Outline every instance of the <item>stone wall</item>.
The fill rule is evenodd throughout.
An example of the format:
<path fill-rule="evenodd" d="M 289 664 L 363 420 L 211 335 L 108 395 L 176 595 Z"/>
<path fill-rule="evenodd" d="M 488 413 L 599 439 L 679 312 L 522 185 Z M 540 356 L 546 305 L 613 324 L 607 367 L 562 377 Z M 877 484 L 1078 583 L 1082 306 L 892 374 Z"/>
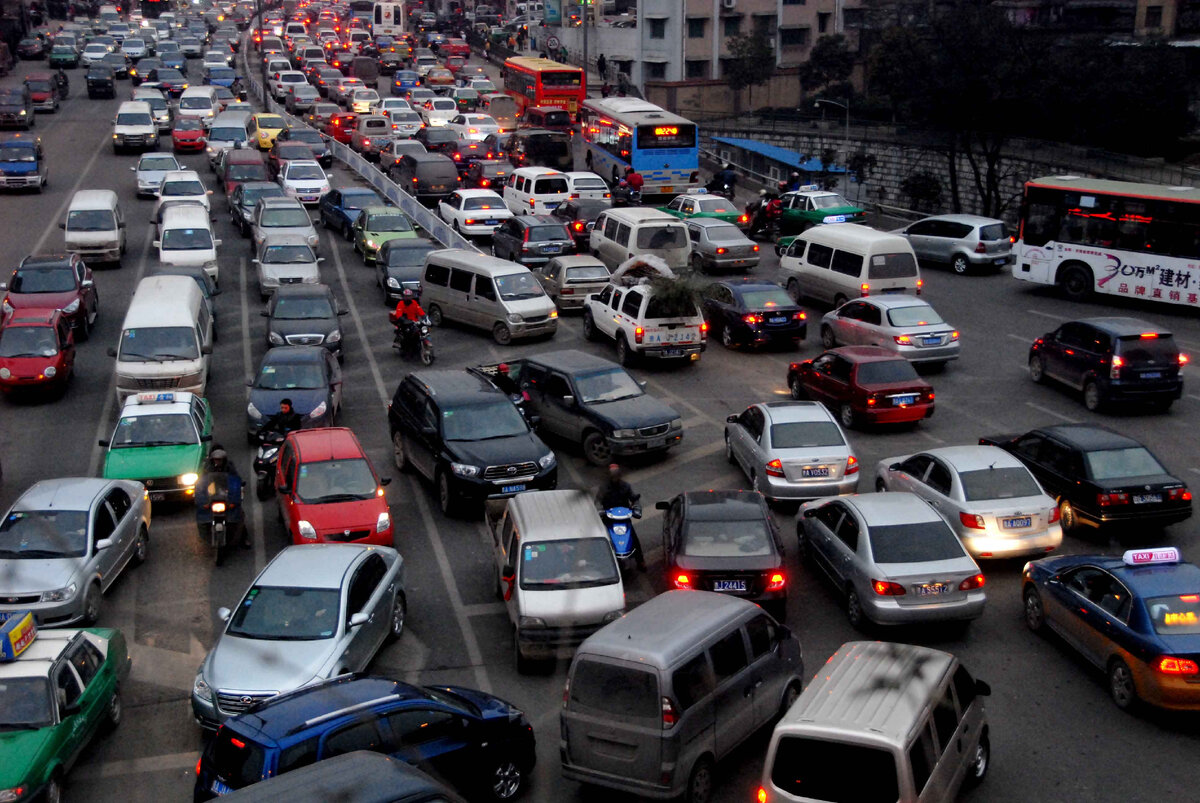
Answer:
<path fill-rule="evenodd" d="M 800 96 L 799 70 L 788 68 L 779 70 L 763 85 L 745 88 L 738 92 L 731 89 L 726 82 L 718 80 L 693 80 L 674 82 L 644 82 L 644 96 L 651 102 L 685 117 L 696 119 L 749 112 L 767 107 L 793 105 Z"/>

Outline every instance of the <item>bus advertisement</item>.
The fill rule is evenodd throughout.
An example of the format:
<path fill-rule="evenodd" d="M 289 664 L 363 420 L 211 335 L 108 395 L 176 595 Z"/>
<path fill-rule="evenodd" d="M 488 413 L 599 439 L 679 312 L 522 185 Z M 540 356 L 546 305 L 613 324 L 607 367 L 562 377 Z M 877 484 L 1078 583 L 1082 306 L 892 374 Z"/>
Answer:
<path fill-rule="evenodd" d="M 630 165 L 644 178 L 643 195 L 687 193 L 699 187 L 699 143 L 697 127 L 693 122 L 640 99 L 632 98 L 587 99 L 583 104 L 582 127 L 585 144 L 587 169 L 610 178 L 615 186 Z"/>
<path fill-rule="evenodd" d="M 514 98 L 521 115 L 527 107 L 538 106 L 560 108 L 578 116 L 581 105 L 586 97 L 586 78 L 581 68 L 559 63 L 552 60 L 533 57 L 511 57 L 506 60 L 503 70 L 504 90 Z"/>
<path fill-rule="evenodd" d="M 405 35 L 405 23 L 406 19 L 405 4 L 401 2 L 375 2 L 373 6 L 373 14 L 371 31 L 374 37 L 384 36 L 399 37 Z"/>
<path fill-rule="evenodd" d="M 1037 178 L 1026 183 L 1014 253 L 1013 278 L 1039 284 L 1058 285 L 1071 300 L 1083 300 L 1096 293 L 1200 307 L 1200 190 L 1192 187 L 1177 187 L 1065 176 Z"/>

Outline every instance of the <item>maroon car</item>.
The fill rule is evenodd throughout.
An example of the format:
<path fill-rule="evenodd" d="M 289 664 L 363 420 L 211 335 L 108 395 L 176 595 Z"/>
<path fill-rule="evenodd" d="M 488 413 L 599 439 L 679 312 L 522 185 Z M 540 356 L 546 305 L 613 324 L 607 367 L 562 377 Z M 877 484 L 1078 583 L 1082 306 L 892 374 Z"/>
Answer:
<path fill-rule="evenodd" d="M 5 315 L 16 309 L 36 309 L 59 310 L 74 330 L 76 341 L 87 340 L 98 313 L 98 298 L 91 271 L 77 254 L 54 253 L 27 256 L 13 273 L 8 284 L 0 283 L 0 290 L 7 290 L 1 305 Z"/>
<path fill-rule="evenodd" d="M 826 351 L 814 359 L 790 364 L 788 374 L 788 384 L 794 398 L 820 401 L 836 412 L 843 426 L 852 427 L 858 424 L 893 423 L 915 423 L 934 414 L 935 396 L 932 386 L 918 375 L 909 361 L 885 349 L 873 346 L 839 347 Z"/>

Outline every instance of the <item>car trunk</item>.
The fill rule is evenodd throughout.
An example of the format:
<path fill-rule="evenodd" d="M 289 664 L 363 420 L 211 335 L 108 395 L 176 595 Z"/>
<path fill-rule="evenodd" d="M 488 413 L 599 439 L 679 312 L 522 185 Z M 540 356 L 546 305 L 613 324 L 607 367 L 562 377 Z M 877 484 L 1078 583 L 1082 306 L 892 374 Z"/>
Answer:
<path fill-rule="evenodd" d="M 966 599 L 968 592 L 960 589 L 960 583 L 978 574 L 977 566 L 969 557 L 913 563 L 876 564 L 884 577 L 880 578 L 901 585 L 907 593 L 891 597 L 902 607 L 927 605 L 933 603 L 952 603 Z"/>

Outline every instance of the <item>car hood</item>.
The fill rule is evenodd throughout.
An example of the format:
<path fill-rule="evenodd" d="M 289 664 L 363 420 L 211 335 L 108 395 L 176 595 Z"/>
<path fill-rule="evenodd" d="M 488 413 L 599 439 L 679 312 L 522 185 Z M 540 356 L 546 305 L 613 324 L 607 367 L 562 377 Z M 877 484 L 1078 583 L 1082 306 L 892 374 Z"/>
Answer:
<path fill-rule="evenodd" d="M 104 462 L 103 477 L 113 479 L 139 479 L 165 477 L 174 477 L 184 473 L 198 472 L 204 452 L 199 444 L 183 445 L 111 449 L 107 451 Z"/>
<path fill-rule="evenodd" d="M 513 300 L 505 300 L 504 305 L 509 311 L 527 317 L 545 316 L 555 311 L 556 307 L 554 302 L 546 295 L 541 295 L 533 298 Z"/>
<path fill-rule="evenodd" d="M 27 595 L 66 587 L 70 582 L 83 558 L 59 558 L 55 559 L 0 559 L 0 577 L 4 578 L 3 588 L 0 592 L 0 602 L 8 595 Z"/>
<path fill-rule="evenodd" d="M 306 416 L 321 403 L 329 400 L 329 394 L 326 388 L 309 389 L 305 388 L 296 388 L 275 390 L 253 387 L 250 391 L 250 402 L 261 412 L 265 415 L 270 415 L 279 409 L 280 401 L 285 398 L 291 398 L 294 411 L 302 416 Z"/>
<path fill-rule="evenodd" d="M 665 423 L 680 417 L 678 412 L 660 400 L 647 394 L 636 397 L 605 402 L 590 402 L 585 405 L 586 409 L 601 417 L 615 428 L 637 428 Z"/>
<path fill-rule="evenodd" d="M 375 243 L 377 247 L 381 247 L 385 243 L 392 240 L 411 239 L 416 239 L 418 236 L 416 232 L 371 232 L 363 231 L 364 240 L 369 240 Z"/>
<path fill-rule="evenodd" d="M 78 295 L 76 290 L 59 293 L 8 293 L 7 298 L 9 305 L 15 308 L 51 309 L 62 309 L 77 299 Z M 112 239 L 110 234 L 102 239 Z"/>
<path fill-rule="evenodd" d="M 530 432 L 510 437 L 479 441 L 451 441 L 446 443 L 447 449 L 453 453 L 456 461 L 481 466 L 497 465 L 538 460 L 550 451 L 535 434 Z"/>
<path fill-rule="evenodd" d="M 269 330 L 284 336 L 300 334 L 319 334 L 326 335 L 334 331 L 338 328 L 336 319 L 322 318 L 320 319 L 272 319 L 269 323 Z"/>
<path fill-rule="evenodd" d="M 445 686 L 439 687 L 435 686 L 434 688 L 449 692 L 454 695 L 464 699 L 476 706 L 480 711 L 483 718 L 488 719 L 506 718 L 515 710 L 515 706 L 502 699 L 478 690 L 455 686 Z"/>
<path fill-rule="evenodd" d="M 336 637 L 321 640 L 285 641 L 254 639 L 224 634 L 206 657 L 202 671 L 206 681 L 211 688 L 253 692 L 263 691 L 282 692 L 298 688 L 312 681 L 324 666 L 337 642 Z"/>
<path fill-rule="evenodd" d="M 607 613 L 625 608 L 625 598 L 623 585 L 618 575 L 612 583 L 601 586 L 565 589 L 552 587 L 542 590 L 518 589 L 520 615 L 544 620 L 549 627 L 573 627 L 599 624 Z"/>
<path fill-rule="evenodd" d="M 0 171 L 13 174 L 37 172 L 41 160 L 35 161 L 0 161 Z"/>
<path fill-rule="evenodd" d="M 316 236 L 315 228 L 311 226 L 279 227 L 270 227 L 258 229 L 261 234 L 256 237 L 256 242 L 261 242 L 262 234 L 269 235 L 293 235 L 305 237 Z"/>
<path fill-rule="evenodd" d="M 162 179 L 168 171 L 164 170 L 142 170 L 136 172 L 136 179 L 139 184 L 151 184 L 156 186 L 161 185 Z M 202 133 L 200 132 L 180 132 L 183 133 Z"/>
<path fill-rule="evenodd" d="M 352 530 L 366 529 L 374 531 L 380 513 L 387 512 L 388 507 L 385 498 L 374 496 L 368 499 L 339 502 L 308 504 L 297 500 L 295 518 L 307 521 L 319 532 L 326 530 Z"/>
<path fill-rule="evenodd" d="M 7 789 L 20 786 L 30 780 L 30 774 L 34 769 L 44 765 L 47 757 L 44 753 L 51 745 L 54 727 L 45 727 L 37 730 L 12 731 L 0 732 L 0 754 L 6 758 L 0 765 L 0 788 Z"/>

